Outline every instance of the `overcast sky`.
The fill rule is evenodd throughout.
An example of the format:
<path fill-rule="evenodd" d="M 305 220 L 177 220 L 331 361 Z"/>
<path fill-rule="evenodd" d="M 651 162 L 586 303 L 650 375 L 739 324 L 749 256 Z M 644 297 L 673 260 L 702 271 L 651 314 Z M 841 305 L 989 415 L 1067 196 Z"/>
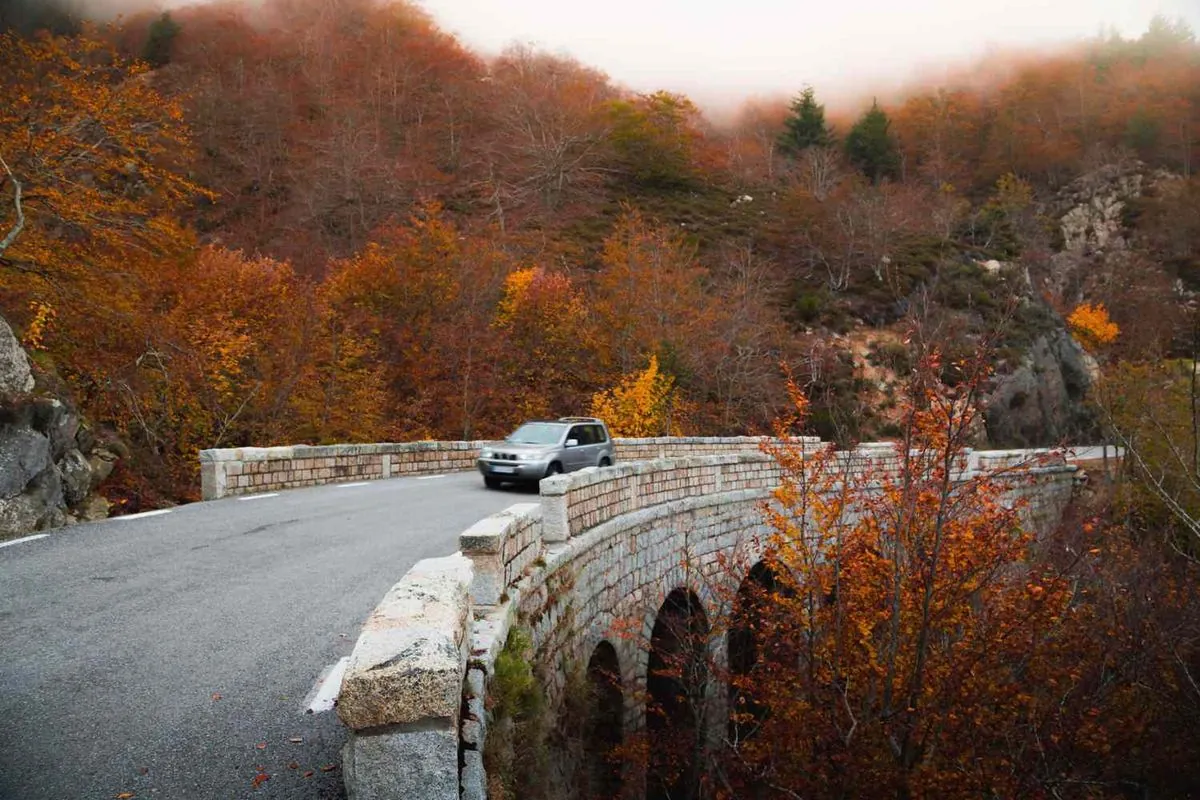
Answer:
<path fill-rule="evenodd" d="M 1200 27 L 1200 0 L 587 0 L 418 0 L 444 27 L 478 49 L 491 53 L 514 41 L 529 42 L 557 52 L 567 52 L 635 90 L 669 89 L 686 92 L 702 104 L 736 101 L 755 94 L 791 93 L 807 82 L 829 95 L 850 91 L 857 94 L 909 81 L 918 69 L 936 68 L 956 60 L 974 60 L 996 49 L 1079 40 L 1110 26 L 1128 36 L 1139 36 L 1156 13 L 1187 19 L 1194 29 Z"/>

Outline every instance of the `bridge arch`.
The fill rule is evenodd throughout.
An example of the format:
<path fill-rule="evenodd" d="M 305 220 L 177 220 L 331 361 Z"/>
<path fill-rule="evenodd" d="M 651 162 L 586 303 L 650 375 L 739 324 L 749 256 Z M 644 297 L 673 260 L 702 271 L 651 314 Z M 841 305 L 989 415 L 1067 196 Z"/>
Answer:
<path fill-rule="evenodd" d="M 585 728 L 586 757 L 589 761 L 586 772 L 587 785 L 585 796 L 594 798 L 615 797 L 620 793 L 622 782 L 622 770 L 615 758 L 614 750 L 622 744 L 624 737 L 625 700 L 618 651 L 608 640 L 602 640 L 593 650 L 587 666 L 588 706 Z"/>
<path fill-rule="evenodd" d="M 690 800 L 698 795 L 702 764 L 697 760 L 698 744 L 706 738 L 705 700 L 709 675 L 709 621 L 700 600 L 693 591 L 675 588 L 667 597 L 655 616 L 650 643 L 646 678 L 647 696 L 646 724 L 649 747 L 649 757 L 646 794 L 648 800 Z"/>
<path fill-rule="evenodd" d="M 776 573 L 766 561 L 757 561 L 739 585 L 734 601 L 727 638 L 727 662 L 730 676 L 728 706 L 729 713 L 728 734 L 733 743 L 741 742 L 754 735 L 763 716 L 763 710 L 744 688 L 752 682 L 754 673 L 759 667 L 763 633 L 762 607 L 772 593 L 778 591 L 779 583 Z"/>

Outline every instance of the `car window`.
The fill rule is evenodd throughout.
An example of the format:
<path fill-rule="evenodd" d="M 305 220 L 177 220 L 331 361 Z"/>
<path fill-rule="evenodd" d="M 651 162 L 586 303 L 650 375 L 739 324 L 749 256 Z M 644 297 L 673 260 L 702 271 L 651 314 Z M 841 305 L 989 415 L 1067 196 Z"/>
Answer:
<path fill-rule="evenodd" d="M 599 425 L 588 426 L 592 429 L 592 439 L 594 443 L 603 443 L 607 441 L 607 438 L 604 427 Z"/>
<path fill-rule="evenodd" d="M 573 427 L 567 437 L 569 439 L 576 439 L 580 445 L 590 444 L 590 437 L 587 430 L 587 426 L 578 425 Z"/>
<path fill-rule="evenodd" d="M 507 437 L 506 441 L 515 444 L 529 444 L 542 445 L 557 444 L 560 440 L 563 429 L 562 425 L 551 423 L 525 423 Z"/>

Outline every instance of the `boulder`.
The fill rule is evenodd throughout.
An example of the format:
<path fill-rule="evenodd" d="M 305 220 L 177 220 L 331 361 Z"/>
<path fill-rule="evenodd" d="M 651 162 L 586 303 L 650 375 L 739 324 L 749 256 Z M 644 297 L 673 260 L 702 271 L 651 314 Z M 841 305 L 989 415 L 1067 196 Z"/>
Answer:
<path fill-rule="evenodd" d="M 109 518 L 110 512 L 111 504 L 106 498 L 98 494 L 92 494 L 87 499 L 80 507 L 76 509 L 76 515 L 79 520 L 84 522 L 97 521 Z"/>
<path fill-rule="evenodd" d="M 91 484 L 90 489 L 94 491 L 99 485 L 111 475 L 119 458 L 117 454 L 106 447 L 98 447 L 88 456 L 91 478 Z"/>
<path fill-rule="evenodd" d="M 63 497 L 68 506 L 75 507 L 83 502 L 91 489 L 92 477 L 91 467 L 86 457 L 77 449 L 70 449 L 57 464 L 63 487 Z"/>
<path fill-rule="evenodd" d="M 80 421 L 76 412 L 70 407 L 56 398 L 37 398 L 30 405 L 33 414 L 32 427 L 49 439 L 52 457 L 56 461 L 64 457 L 68 450 L 74 448 L 76 436 L 80 428 Z"/>
<path fill-rule="evenodd" d="M 72 520 L 65 511 L 61 480 L 56 469 L 51 467 L 36 476 L 21 494 L 11 498 L 0 499 L 0 540 L 30 533 L 34 531 L 66 525 Z"/>
<path fill-rule="evenodd" d="M 35 383 L 27 356 L 9 325 L 0 316 L 0 397 L 22 394 L 33 390 Z"/>
<path fill-rule="evenodd" d="M 0 428 L 0 499 L 12 499 L 23 493 L 36 477 L 52 467 L 49 438 L 34 430 L 23 426 L 7 425 Z"/>

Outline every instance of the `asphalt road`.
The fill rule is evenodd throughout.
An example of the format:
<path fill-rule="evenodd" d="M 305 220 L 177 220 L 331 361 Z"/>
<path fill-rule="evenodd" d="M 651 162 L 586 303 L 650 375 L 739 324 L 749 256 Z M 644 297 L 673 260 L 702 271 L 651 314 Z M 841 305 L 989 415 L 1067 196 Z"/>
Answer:
<path fill-rule="evenodd" d="M 478 474 L 463 473 L 429 479 L 403 478 L 360 485 L 330 486 L 181 506 L 164 514 L 82 525 L 0 548 L 0 800 L 112 800 L 131 792 L 134 798 L 343 798 L 340 750 L 347 734 L 332 711 L 305 713 L 320 674 L 351 651 L 362 622 L 386 592 L 415 561 L 457 551 L 457 535 L 475 521 L 513 504 L 537 499 L 529 491 L 486 491 Z"/>

